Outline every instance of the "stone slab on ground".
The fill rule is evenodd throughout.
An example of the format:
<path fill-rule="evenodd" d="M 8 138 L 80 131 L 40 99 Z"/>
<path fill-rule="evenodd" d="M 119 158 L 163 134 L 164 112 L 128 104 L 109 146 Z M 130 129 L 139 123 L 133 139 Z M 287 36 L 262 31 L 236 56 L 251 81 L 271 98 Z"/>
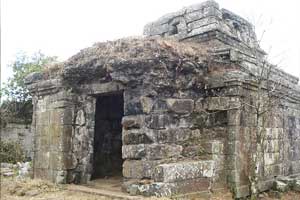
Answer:
<path fill-rule="evenodd" d="M 67 188 L 69 191 L 82 192 L 90 194 L 105 196 L 111 198 L 115 198 L 127 200 L 137 200 L 144 199 L 143 197 L 131 196 L 126 193 L 114 191 L 112 191 L 104 189 L 99 189 L 91 188 L 86 186 L 80 185 L 76 185 L 70 184 L 72 185 L 68 185 Z"/>

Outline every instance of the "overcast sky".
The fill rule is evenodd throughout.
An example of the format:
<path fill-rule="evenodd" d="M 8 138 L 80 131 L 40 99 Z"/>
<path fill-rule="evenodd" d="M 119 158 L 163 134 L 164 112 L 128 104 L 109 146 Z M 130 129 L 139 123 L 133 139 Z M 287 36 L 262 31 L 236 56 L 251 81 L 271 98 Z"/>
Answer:
<path fill-rule="evenodd" d="M 21 51 L 32 53 L 40 50 L 47 55 L 58 56 L 60 60 L 64 60 L 76 53 L 81 49 L 90 46 L 96 42 L 117 39 L 122 37 L 142 35 L 143 27 L 146 23 L 154 20 L 167 13 L 179 10 L 183 7 L 202 2 L 203 0 L 111 0 L 104 1 L 99 0 L 1 0 L 1 52 L 2 82 L 11 74 L 10 69 L 7 68 L 7 64 L 13 61 L 16 53 Z M 256 31 L 259 39 L 261 37 L 263 30 L 267 30 L 262 39 L 262 47 L 270 54 L 269 58 L 275 64 L 279 63 L 284 70 L 300 78 L 300 1 L 294 0 L 277 1 L 271 0 L 218 0 L 220 7 L 228 9 L 247 19 L 257 26 Z"/>

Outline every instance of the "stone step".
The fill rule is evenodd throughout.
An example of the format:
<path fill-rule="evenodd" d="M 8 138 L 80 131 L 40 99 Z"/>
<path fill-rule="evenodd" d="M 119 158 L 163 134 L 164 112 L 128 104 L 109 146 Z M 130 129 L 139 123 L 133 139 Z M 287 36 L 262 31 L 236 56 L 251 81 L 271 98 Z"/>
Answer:
<path fill-rule="evenodd" d="M 201 178 L 210 178 L 214 176 L 214 169 L 215 165 L 214 161 L 210 160 L 203 160 L 199 161 L 187 161 L 175 163 L 163 164 L 157 166 L 154 171 L 152 179 L 156 182 L 162 182 L 169 183 L 187 180 Z"/>
<path fill-rule="evenodd" d="M 138 196 L 131 196 L 128 194 L 123 192 L 119 192 L 106 189 L 93 188 L 81 185 L 75 185 L 71 184 L 66 186 L 69 191 L 80 192 L 96 195 L 103 196 L 111 199 L 115 199 L 132 200 L 138 200 L 145 199 L 144 197 Z"/>

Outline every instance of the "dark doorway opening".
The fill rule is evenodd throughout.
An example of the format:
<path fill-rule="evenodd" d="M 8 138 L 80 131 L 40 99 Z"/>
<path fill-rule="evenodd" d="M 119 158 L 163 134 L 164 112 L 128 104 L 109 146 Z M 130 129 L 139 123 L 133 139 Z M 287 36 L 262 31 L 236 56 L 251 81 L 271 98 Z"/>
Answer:
<path fill-rule="evenodd" d="M 124 114 L 124 107 L 123 109 L 124 102 L 123 97 L 123 93 L 119 93 L 117 94 L 113 94 L 98 96 L 96 102 L 95 124 L 94 143 L 93 166 L 93 170 L 92 179 L 102 178 L 117 177 L 122 177 L 122 166 L 123 162 L 122 157 L 122 128 L 121 121 Z"/>

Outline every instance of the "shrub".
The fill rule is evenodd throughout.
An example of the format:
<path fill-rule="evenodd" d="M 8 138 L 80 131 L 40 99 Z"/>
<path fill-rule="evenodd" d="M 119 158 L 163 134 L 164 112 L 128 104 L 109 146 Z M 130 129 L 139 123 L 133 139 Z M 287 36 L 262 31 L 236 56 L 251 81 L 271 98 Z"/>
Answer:
<path fill-rule="evenodd" d="M 2 162 L 9 163 L 14 163 L 14 164 L 18 162 L 23 162 L 25 157 L 24 158 L 24 153 L 20 145 L 16 142 L 10 142 L 0 141 L 0 163 L 4 163 Z"/>

